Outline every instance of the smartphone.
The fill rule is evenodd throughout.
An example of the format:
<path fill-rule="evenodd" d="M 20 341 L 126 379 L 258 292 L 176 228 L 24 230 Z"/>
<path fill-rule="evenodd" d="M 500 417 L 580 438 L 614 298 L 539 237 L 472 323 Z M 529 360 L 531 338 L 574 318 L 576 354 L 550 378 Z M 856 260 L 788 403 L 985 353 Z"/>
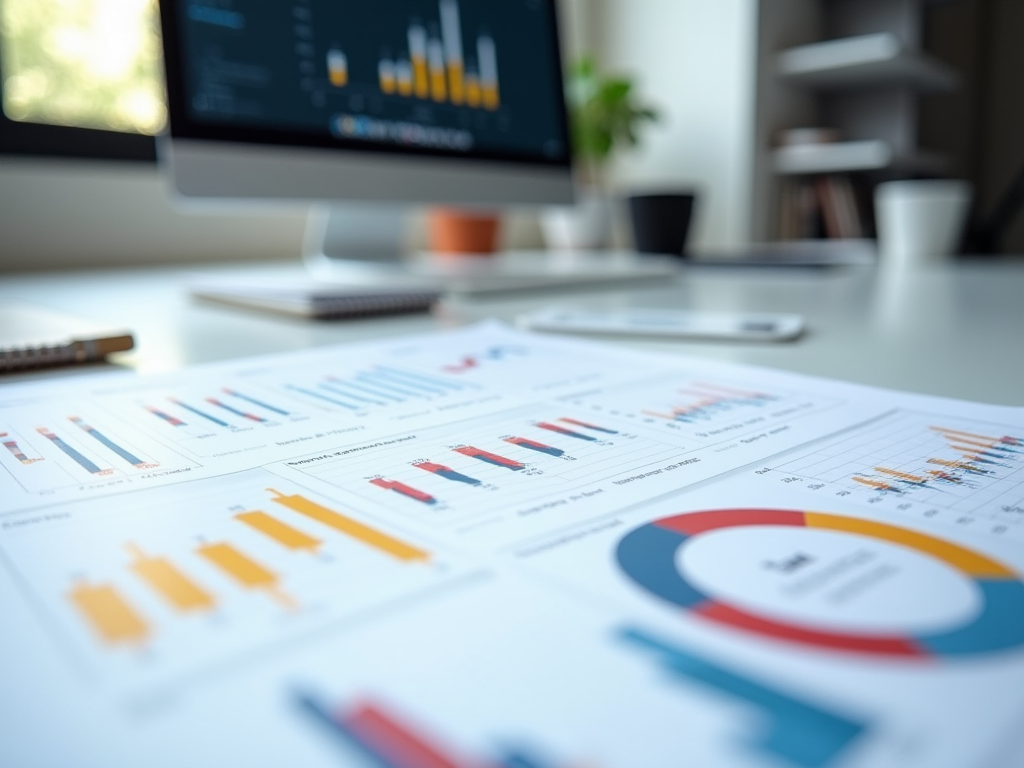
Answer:
<path fill-rule="evenodd" d="M 723 340 L 778 342 L 794 340 L 805 331 L 806 324 L 802 315 L 790 314 L 628 309 L 622 310 L 597 310 L 550 308 L 518 317 L 518 324 L 526 329 L 547 332 L 591 334 L 627 335 L 684 339 Z"/>

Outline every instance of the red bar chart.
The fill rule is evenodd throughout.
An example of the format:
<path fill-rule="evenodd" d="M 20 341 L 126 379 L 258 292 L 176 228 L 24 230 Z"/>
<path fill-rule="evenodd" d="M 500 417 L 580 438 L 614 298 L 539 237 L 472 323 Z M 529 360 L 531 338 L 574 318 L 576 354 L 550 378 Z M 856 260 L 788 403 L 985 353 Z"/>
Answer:
<path fill-rule="evenodd" d="M 451 443 L 449 429 L 428 430 L 390 439 L 387 446 L 358 446 L 339 457 L 325 455 L 289 462 L 289 467 L 299 475 L 311 476 L 355 498 L 431 525 L 454 525 L 488 515 L 500 496 L 501 505 L 548 508 L 544 499 L 574 494 L 574 489 L 583 489 L 583 493 L 602 493 L 593 489 L 619 476 L 657 463 L 687 466 L 698 461 L 680 459 L 682 441 L 663 442 L 614 429 L 558 410 L 538 420 L 535 406 L 465 421 L 457 434 L 466 442 Z"/>
<path fill-rule="evenodd" d="M 395 481 L 378 478 L 370 481 L 372 485 L 385 490 L 392 491 L 412 500 L 428 505 L 433 505 L 437 504 L 437 499 L 431 495 L 403 483 Z"/>
<path fill-rule="evenodd" d="M 454 449 L 455 452 L 468 457 L 491 465 L 500 467 L 514 471 L 521 471 L 526 469 L 526 465 L 518 461 L 504 457 L 494 453 L 470 446 L 464 446 Z"/>

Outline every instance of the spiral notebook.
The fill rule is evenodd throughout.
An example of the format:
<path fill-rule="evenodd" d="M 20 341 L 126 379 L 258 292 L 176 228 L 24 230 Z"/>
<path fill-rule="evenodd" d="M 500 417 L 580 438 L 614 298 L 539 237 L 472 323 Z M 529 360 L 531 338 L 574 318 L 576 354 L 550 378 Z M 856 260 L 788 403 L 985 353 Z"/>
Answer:
<path fill-rule="evenodd" d="M 133 333 L 124 329 L 107 326 L 33 305 L 16 303 L 0 308 L 0 372 L 11 372 L 41 367 L 96 362 L 113 353 L 130 350 L 134 345 Z"/>
<path fill-rule="evenodd" d="M 435 288 L 346 286 L 310 282 L 274 284 L 269 282 L 241 283 L 219 281 L 191 285 L 191 295 L 200 300 L 244 308 L 271 312 L 310 319 L 339 319 L 374 315 L 418 312 L 430 309 L 440 298 L 441 292 Z"/>

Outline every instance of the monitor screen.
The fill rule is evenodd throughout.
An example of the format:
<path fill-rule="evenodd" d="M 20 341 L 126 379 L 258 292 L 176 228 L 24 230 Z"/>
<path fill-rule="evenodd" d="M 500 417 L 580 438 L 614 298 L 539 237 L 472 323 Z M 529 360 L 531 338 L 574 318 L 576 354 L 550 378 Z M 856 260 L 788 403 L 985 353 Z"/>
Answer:
<path fill-rule="evenodd" d="M 162 4 L 173 137 L 181 138 L 468 158 L 568 167 L 570 160 L 554 0 L 179 0 Z"/>

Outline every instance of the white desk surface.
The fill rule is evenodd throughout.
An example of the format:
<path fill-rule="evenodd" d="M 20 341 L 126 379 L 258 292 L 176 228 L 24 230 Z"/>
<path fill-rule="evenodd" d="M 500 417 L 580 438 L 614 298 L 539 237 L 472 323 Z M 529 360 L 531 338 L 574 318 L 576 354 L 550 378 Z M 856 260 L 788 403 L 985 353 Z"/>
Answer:
<path fill-rule="evenodd" d="M 117 362 L 145 372 L 167 371 L 191 364 L 453 327 L 492 317 L 513 321 L 518 314 L 554 304 L 596 307 L 648 307 L 795 312 L 805 314 L 811 331 L 798 342 L 773 345 L 639 341 L 611 341 L 647 349 L 756 364 L 869 384 L 1006 405 L 1024 406 L 1024 265 L 977 264 L 947 267 L 906 274 L 891 274 L 867 268 L 828 271 L 711 269 L 695 267 L 681 276 L 676 284 L 617 291 L 566 292 L 447 302 L 435 314 L 315 323 L 192 302 L 185 288 L 197 269 L 152 269 L 0 276 L 0 301 L 25 300 L 135 329 L 138 347 Z M 1009 765 L 1024 765 L 1024 738 L 1005 746 Z M 205 268 L 202 273 L 268 271 L 264 267 Z M 48 378 L 77 375 L 80 369 L 65 369 L 30 375 Z M 283 274 L 302 274 L 298 264 L 271 268 Z M 8 376 L 0 382 L 25 380 L 27 376 Z M 86 371 L 101 371 L 114 366 L 91 366 Z"/>
<path fill-rule="evenodd" d="M 869 268 L 818 270 L 691 267 L 674 284 L 621 290 L 547 292 L 449 301 L 432 314 L 327 322 L 311 322 L 193 302 L 185 287 L 198 274 L 265 272 L 302 275 L 300 265 L 142 269 L 94 272 L 11 275 L 0 277 L 0 301 L 25 300 L 134 329 L 138 348 L 117 361 L 145 372 L 170 370 L 196 363 L 454 327 L 490 317 L 512 321 L 518 314 L 551 305 L 796 312 L 806 316 L 810 332 L 798 342 L 778 344 L 719 343 L 608 339 L 613 343 L 661 351 L 748 363 L 886 387 L 1005 405 L 1024 406 L 1024 264 L 966 264 L 895 274 Z M 65 376 L 73 373 L 65 369 L 36 375 Z"/>

